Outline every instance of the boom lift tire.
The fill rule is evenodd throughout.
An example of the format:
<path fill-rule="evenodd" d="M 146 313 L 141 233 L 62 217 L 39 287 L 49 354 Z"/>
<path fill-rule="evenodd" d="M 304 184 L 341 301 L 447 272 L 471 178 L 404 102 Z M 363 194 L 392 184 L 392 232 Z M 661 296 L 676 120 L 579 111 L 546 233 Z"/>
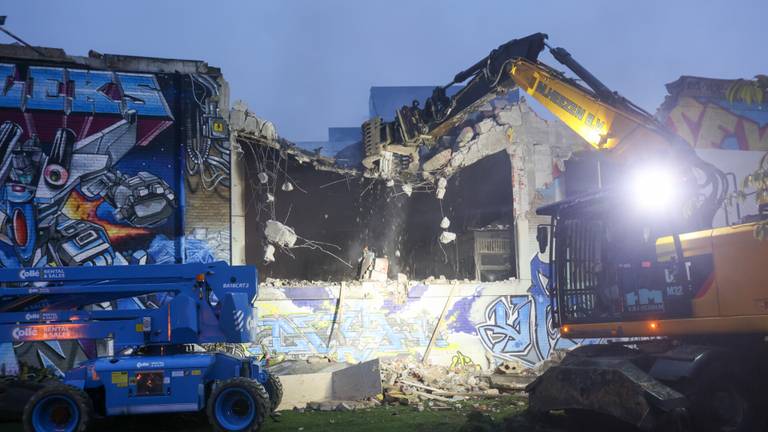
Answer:
<path fill-rule="evenodd" d="M 56 383 L 46 386 L 33 395 L 24 408 L 23 421 L 25 431 L 30 432 L 66 431 L 79 432 L 87 431 L 94 416 L 92 401 L 84 391 L 66 384 Z"/>
<path fill-rule="evenodd" d="M 269 396 L 271 407 L 271 412 L 274 412 L 281 402 L 283 395 L 283 387 L 280 378 L 270 372 L 267 382 L 264 386 Z"/>
<path fill-rule="evenodd" d="M 241 377 L 237 377 L 220 382 L 213 391 L 208 400 L 206 409 L 209 421 L 215 431 L 219 432 L 240 431 L 254 432 L 259 430 L 266 417 L 270 412 L 270 402 L 268 394 L 262 385 L 252 379 Z"/>

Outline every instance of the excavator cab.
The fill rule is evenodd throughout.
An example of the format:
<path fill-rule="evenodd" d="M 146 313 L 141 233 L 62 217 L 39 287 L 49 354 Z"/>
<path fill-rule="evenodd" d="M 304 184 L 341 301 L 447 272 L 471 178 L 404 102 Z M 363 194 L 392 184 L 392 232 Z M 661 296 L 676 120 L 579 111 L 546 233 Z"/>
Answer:
<path fill-rule="evenodd" d="M 573 324 L 630 321 L 654 321 L 673 318 L 685 318 L 691 315 L 691 301 L 695 295 L 694 287 L 703 283 L 711 268 L 704 268 L 701 263 L 675 253 L 659 256 L 657 249 L 657 240 L 672 235 L 669 227 L 646 216 L 630 206 L 620 204 L 626 197 L 616 191 L 603 191 L 540 208 L 538 214 L 551 216 L 547 247 L 553 268 L 551 296 L 554 325 L 566 329 Z M 596 334 L 595 337 L 622 337 L 621 329 L 613 329 L 614 333 Z"/>

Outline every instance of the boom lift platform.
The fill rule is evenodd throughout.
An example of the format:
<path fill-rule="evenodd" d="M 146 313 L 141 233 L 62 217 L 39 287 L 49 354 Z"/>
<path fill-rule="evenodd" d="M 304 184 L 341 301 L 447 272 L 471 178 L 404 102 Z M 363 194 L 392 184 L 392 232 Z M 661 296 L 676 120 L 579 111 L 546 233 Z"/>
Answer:
<path fill-rule="evenodd" d="M 156 413 L 206 412 L 214 431 L 255 431 L 280 403 L 282 388 L 277 377 L 270 375 L 256 358 L 239 358 L 223 353 L 206 352 L 198 343 L 245 343 L 250 341 L 251 306 L 257 294 L 257 270 L 250 266 L 230 266 L 223 262 L 207 264 L 0 269 L 0 342 L 60 341 L 89 339 L 110 341 L 115 353 L 86 361 L 66 372 L 60 382 L 37 384 L 19 380 L 5 383 L 5 397 L 0 396 L 0 406 L 7 412 L 15 404 L 23 404 L 23 420 L 26 431 L 85 431 L 94 417 Z M 150 308 L 119 308 L 126 300 L 143 296 Z"/>

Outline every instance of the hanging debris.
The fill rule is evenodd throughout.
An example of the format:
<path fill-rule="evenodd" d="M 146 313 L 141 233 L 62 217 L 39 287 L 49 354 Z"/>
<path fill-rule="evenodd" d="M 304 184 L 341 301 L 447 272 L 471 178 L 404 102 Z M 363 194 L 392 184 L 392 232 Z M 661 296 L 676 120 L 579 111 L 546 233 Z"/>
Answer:
<path fill-rule="evenodd" d="M 273 245 L 269 244 L 265 247 L 264 260 L 265 263 L 270 263 L 275 261 L 274 252 L 275 254 L 275 248 Z"/>
<path fill-rule="evenodd" d="M 260 172 L 257 176 L 260 182 L 260 183 L 265 184 L 268 182 L 268 177 L 267 173 L 263 172 Z"/>
<path fill-rule="evenodd" d="M 275 201 L 274 195 L 270 193 L 267 193 L 266 195 L 266 199 L 268 203 L 271 203 Z"/>
<path fill-rule="evenodd" d="M 437 199 L 442 200 L 446 192 L 447 184 L 447 180 L 443 177 L 438 178 L 436 194 L 437 198 Z"/>
<path fill-rule="evenodd" d="M 407 196 L 411 196 L 413 189 L 412 185 L 407 183 L 403 183 L 401 187 L 402 188 L 402 192 L 406 194 Z"/>
<path fill-rule="evenodd" d="M 268 220 L 266 223 L 265 234 L 268 241 L 277 245 L 284 247 L 293 247 L 297 241 L 297 236 L 293 229 L 275 220 Z"/>
<path fill-rule="evenodd" d="M 452 232 L 447 231 L 443 231 L 439 238 L 440 242 L 444 244 L 450 243 L 456 239 L 456 234 Z"/>
<path fill-rule="evenodd" d="M 281 188 L 284 191 L 289 192 L 294 190 L 294 187 L 292 183 L 287 181 L 285 182 L 284 182 Z"/>
<path fill-rule="evenodd" d="M 440 223 L 440 227 L 443 229 L 445 229 L 449 228 L 450 224 L 450 220 L 446 217 L 443 217 Z"/>
<path fill-rule="evenodd" d="M 278 137 L 277 132 L 273 123 L 257 116 L 248 110 L 247 104 L 243 100 L 239 100 L 234 103 L 229 116 L 229 125 L 232 131 L 245 137 L 250 137 L 270 141 L 275 141 Z"/>

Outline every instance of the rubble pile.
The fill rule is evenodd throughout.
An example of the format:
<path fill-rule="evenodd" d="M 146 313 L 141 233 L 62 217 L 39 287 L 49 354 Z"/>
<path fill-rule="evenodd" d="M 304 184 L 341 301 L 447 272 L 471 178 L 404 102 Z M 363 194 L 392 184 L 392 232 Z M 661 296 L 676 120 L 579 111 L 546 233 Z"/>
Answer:
<path fill-rule="evenodd" d="M 500 391 L 492 387 L 489 371 L 484 371 L 478 366 L 469 365 L 456 368 L 433 365 L 422 365 L 406 359 L 395 359 L 386 362 L 382 362 L 383 402 L 415 406 L 419 411 L 426 408 L 437 409 L 452 409 L 455 403 L 471 398 L 485 398 L 496 397 L 500 395 Z"/>
<path fill-rule="evenodd" d="M 408 358 L 398 358 L 380 361 L 383 393 L 376 397 L 358 401 L 338 400 L 328 400 L 307 403 L 306 408 L 294 408 L 302 412 L 306 410 L 323 411 L 350 411 L 373 408 L 379 405 L 403 405 L 410 406 L 419 411 L 428 410 L 452 410 L 461 408 L 462 403 L 471 405 L 476 408 L 482 404 L 482 399 L 494 399 L 508 393 L 523 396 L 525 387 L 550 367 L 560 362 L 566 351 L 553 351 L 551 358 L 533 367 L 528 367 L 519 361 L 509 360 L 501 363 L 493 370 L 484 370 L 478 365 L 464 365 L 456 367 L 449 367 L 434 365 L 425 365 Z"/>

